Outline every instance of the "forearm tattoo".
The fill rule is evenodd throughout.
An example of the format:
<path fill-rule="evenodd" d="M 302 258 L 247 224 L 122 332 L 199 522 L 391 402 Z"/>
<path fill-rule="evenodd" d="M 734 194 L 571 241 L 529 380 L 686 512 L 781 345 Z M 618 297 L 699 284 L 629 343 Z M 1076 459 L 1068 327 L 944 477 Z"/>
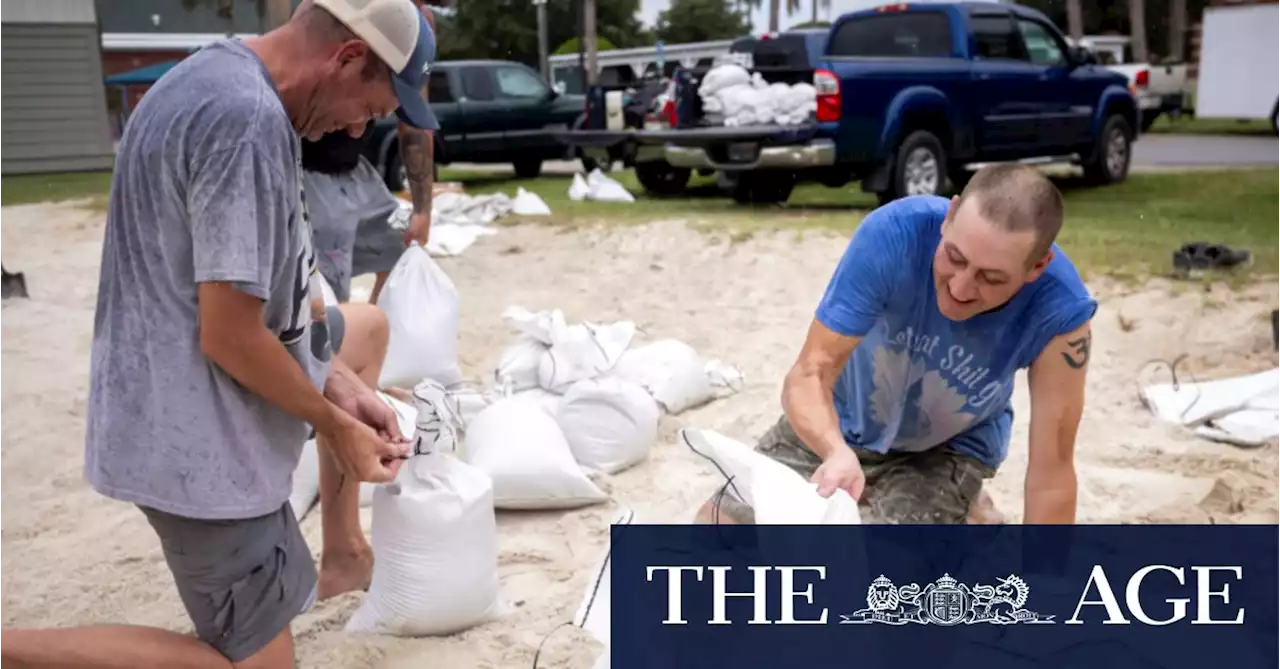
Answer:
<path fill-rule="evenodd" d="M 433 132 L 406 127 L 402 124 L 399 130 L 400 151 L 409 187 L 414 214 L 431 212 L 433 179 Z"/>

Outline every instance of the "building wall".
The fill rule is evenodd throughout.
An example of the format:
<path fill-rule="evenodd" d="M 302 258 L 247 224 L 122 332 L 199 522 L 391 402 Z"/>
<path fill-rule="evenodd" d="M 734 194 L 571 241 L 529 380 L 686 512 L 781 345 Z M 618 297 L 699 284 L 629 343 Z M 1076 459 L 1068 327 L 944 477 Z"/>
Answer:
<path fill-rule="evenodd" d="M 0 71 L 5 85 L 1 101 L 4 123 L 0 133 L 0 174 L 108 169 L 115 160 L 108 127 L 97 26 L 94 21 L 92 0 L 43 0 L 39 3 L 7 3 L 0 28 Z"/>

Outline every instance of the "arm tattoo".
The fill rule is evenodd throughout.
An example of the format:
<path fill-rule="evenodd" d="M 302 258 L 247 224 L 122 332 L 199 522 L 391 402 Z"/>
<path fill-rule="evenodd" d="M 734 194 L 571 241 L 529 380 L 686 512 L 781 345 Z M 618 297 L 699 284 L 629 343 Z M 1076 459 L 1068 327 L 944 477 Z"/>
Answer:
<path fill-rule="evenodd" d="M 401 124 L 398 131 L 400 154 L 405 170 L 415 214 L 430 213 L 432 201 L 433 171 L 433 132 L 420 130 Z"/>
<path fill-rule="evenodd" d="M 1081 369 L 1086 365 L 1089 359 L 1091 339 L 1091 335 L 1086 335 L 1078 339 L 1068 341 L 1067 343 L 1074 351 L 1075 355 L 1073 356 L 1065 352 L 1061 354 L 1065 362 L 1073 369 Z"/>

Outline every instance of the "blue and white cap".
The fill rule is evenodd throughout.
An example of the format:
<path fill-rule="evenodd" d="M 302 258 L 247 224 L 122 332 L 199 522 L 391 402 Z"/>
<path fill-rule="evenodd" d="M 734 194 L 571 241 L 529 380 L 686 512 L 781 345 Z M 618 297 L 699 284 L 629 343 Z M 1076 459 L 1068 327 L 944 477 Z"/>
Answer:
<path fill-rule="evenodd" d="M 434 31 L 413 0 L 314 0 L 315 4 L 329 12 L 369 46 L 393 71 L 392 81 L 400 104 L 397 114 L 404 122 L 421 129 L 434 130 L 440 126 L 423 93 L 432 64 L 436 58 L 437 49 Z"/>

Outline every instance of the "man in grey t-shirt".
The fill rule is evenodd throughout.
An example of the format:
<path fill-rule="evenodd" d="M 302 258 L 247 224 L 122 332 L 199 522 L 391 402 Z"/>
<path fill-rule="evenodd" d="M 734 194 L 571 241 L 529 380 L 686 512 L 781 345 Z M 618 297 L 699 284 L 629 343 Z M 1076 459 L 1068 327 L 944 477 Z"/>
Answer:
<path fill-rule="evenodd" d="M 305 0 L 288 24 L 257 39 L 220 41 L 191 56 L 159 81 L 136 108 L 120 145 L 109 205 L 92 351 L 85 468 L 87 480 L 102 494 L 139 505 L 155 530 L 198 638 L 129 625 L 56 630 L 5 630 L 0 646 L 5 666 L 293 667 L 290 621 L 314 600 L 316 568 L 287 501 L 302 445 L 313 428 L 354 496 L 360 481 L 389 482 L 410 450 L 391 410 L 332 353 L 320 301 L 301 180 L 298 135 L 314 138 L 341 127 L 359 133 L 370 118 L 392 113 L 425 129 L 436 125 L 420 91 L 435 48 L 433 34 L 411 0 Z"/>

